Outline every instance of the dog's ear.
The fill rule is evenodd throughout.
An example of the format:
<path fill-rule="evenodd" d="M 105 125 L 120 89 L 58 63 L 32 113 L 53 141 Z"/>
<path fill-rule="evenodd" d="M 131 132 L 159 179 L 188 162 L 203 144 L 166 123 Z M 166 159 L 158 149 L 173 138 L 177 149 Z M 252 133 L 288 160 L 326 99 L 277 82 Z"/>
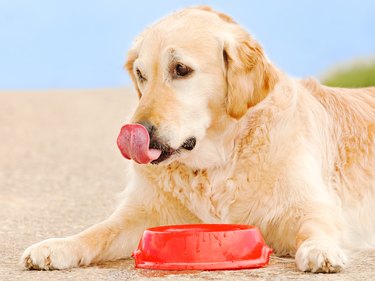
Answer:
<path fill-rule="evenodd" d="M 241 29 L 240 32 L 234 33 L 227 37 L 227 40 L 224 40 L 223 57 L 225 67 L 227 83 L 227 92 L 226 105 L 227 113 L 232 117 L 239 120 L 247 111 L 251 107 L 262 101 L 273 88 L 278 79 L 277 72 L 275 68 L 267 61 L 262 48 L 259 43 L 254 40 L 251 36 Z"/>
<path fill-rule="evenodd" d="M 141 98 L 141 92 L 138 86 L 137 80 L 135 76 L 133 67 L 135 61 L 138 57 L 139 41 L 141 40 L 137 40 L 134 45 L 129 51 L 128 53 L 127 60 L 124 66 L 125 68 L 128 72 L 138 93 L 138 97 Z"/>

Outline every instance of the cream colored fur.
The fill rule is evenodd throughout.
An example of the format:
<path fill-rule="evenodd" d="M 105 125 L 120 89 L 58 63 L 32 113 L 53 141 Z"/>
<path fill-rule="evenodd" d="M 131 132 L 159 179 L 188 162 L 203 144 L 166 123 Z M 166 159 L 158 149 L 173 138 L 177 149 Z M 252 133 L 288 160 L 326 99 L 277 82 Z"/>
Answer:
<path fill-rule="evenodd" d="M 375 247 L 375 144 L 375 88 L 349 90 L 322 86 L 316 81 L 290 78 L 271 64 L 256 41 L 229 17 L 205 7 L 182 10 L 155 24 L 140 35 L 129 55 L 127 66 L 141 98 L 131 122 L 147 120 L 156 126 L 161 137 L 173 148 L 178 148 L 187 137 L 196 136 L 197 146 L 191 151 L 185 151 L 157 165 L 132 165 L 128 185 L 123 194 L 123 200 L 112 216 L 105 221 L 71 237 L 46 240 L 28 248 L 22 256 L 22 262 L 27 268 L 42 269 L 61 269 L 121 258 L 129 257 L 145 228 L 158 225 L 194 223 L 231 223 L 252 224 L 258 226 L 266 241 L 276 254 L 295 256 L 297 266 L 301 271 L 336 272 L 344 268 L 352 249 Z M 195 71 L 188 77 L 173 79 L 170 75 L 170 66 L 176 60 L 189 66 Z M 135 72 L 138 67 L 148 81 L 139 81 Z"/>

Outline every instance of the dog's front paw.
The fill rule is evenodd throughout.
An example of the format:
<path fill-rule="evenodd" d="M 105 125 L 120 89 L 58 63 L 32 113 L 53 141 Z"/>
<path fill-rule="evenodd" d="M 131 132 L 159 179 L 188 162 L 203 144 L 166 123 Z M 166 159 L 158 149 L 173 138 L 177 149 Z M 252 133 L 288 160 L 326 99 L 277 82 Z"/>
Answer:
<path fill-rule="evenodd" d="M 73 239 L 69 238 L 52 238 L 33 245 L 26 249 L 21 258 L 21 264 L 28 269 L 47 270 L 60 269 L 64 269 L 79 266 L 82 255 L 79 243 Z"/>
<path fill-rule="evenodd" d="M 306 241 L 301 244 L 297 251 L 295 258 L 297 266 L 301 271 L 309 271 L 319 273 L 331 273 L 340 272 L 344 267 L 347 261 L 346 257 L 340 248 L 332 242 L 323 240 L 309 240 L 311 241 Z"/>

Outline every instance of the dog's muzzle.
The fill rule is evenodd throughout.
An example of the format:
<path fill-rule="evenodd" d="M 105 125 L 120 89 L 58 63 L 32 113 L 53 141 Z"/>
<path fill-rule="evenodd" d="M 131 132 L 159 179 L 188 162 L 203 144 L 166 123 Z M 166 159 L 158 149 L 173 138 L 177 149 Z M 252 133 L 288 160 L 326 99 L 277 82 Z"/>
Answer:
<path fill-rule="evenodd" d="M 128 124 L 123 126 L 118 137 L 117 142 L 119 148 L 123 156 L 127 159 L 131 159 L 140 164 L 146 164 L 150 163 L 155 164 L 159 164 L 173 155 L 178 153 L 182 150 L 192 151 L 196 145 L 196 137 L 189 137 L 178 149 L 173 149 L 158 138 L 156 128 L 148 123 L 144 122 L 140 124 Z"/>

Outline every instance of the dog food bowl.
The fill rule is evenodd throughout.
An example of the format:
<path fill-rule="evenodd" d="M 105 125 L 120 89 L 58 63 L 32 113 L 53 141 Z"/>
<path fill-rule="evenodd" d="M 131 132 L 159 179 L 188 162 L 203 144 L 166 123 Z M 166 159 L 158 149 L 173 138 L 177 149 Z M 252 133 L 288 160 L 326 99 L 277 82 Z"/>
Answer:
<path fill-rule="evenodd" d="M 269 257 L 272 251 L 265 243 L 257 227 L 246 225 L 216 224 L 194 224 L 192 225 L 179 225 L 155 227 L 145 230 L 137 248 L 133 253 L 136 268 L 141 268 L 165 270 L 216 270 L 257 268 L 265 266 L 269 261 Z"/>

